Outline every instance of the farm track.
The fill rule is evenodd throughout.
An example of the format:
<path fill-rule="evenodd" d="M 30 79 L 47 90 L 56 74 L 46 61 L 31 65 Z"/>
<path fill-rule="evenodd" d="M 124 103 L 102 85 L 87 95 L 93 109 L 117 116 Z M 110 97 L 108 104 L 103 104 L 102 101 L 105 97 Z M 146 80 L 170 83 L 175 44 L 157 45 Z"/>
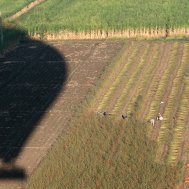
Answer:
<path fill-rule="evenodd" d="M 2 66 L 0 72 L 9 78 L 4 83 L 0 82 L 1 86 L 4 86 L 0 96 L 9 94 L 18 96 L 23 88 L 31 88 L 34 95 L 33 97 L 27 89 L 22 95 L 22 104 L 29 96 L 33 103 L 28 105 L 27 109 L 20 109 L 18 113 L 23 116 L 15 118 L 24 123 L 29 127 L 36 123 L 35 129 L 30 137 L 27 138 L 27 140 L 23 146 L 12 146 L 11 149 L 17 149 L 21 152 L 15 160 L 15 166 L 23 168 L 27 176 L 28 176 L 35 170 L 43 158 L 61 133 L 69 128 L 69 124 L 76 109 L 81 102 L 85 97 L 90 88 L 94 85 L 97 78 L 108 63 L 113 59 L 123 46 L 123 42 L 117 42 L 93 41 L 91 42 L 75 42 L 63 44 L 59 43 L 52 44 L 54 47 L 51 53 L 51 47 L 47 48 L 42 45 L 38 47 L 36 44 L 29 44 L 18 47 L 7 54 L 2 62 L 8 63 Z M 60 54 L 66 61 L 68 73 L 67 81 L 66 79 L 63 84 L 64 86 L 62 89 L 62 85 L 54 80 L 59 79 L 60 70 L 58 66 L 65 63 L 65 61 L 57 58 L 52 53 L 52 52 Z M 0 189 L 13 189 L 22 188 L 25 180 L 9 180 L 0 180 Z M 49 95 L 46 101 L 42 100 L 45 95 L 46 88 L 51 88 L 55 91 L 61 89 L 55 100 L 53 95 Z M 14 62 L 14 68 L 16 68 L 16 62 L 25 62 L 17 69 L 17 72 L 13 72 L 13 68 L 8 67 Z M 38 109 L 33 110 L 29 109 L 37 102 Z M 48 71 L 52 69 L 57 71 L 57 75 L 53 75 Z M 21 144 L 23 140 L 22 136 L 18 138 L 17 142 Z M 43 80 L 48 81 L 48 84 L 42 85 L 40 84 Z M 15 134 L 13 130 L 9 135 L 10 137 Z M 6 68 L 12 69 L 4 74 Z M 28 113 L 32 112 L 32 116 L 28 117 Z M 36 122 L 39 116 L 41 116 L 40 120 Z M 11 153 L 11 151 L 7 151 L 7 155 Z M 40 70 L 44 70 L 41 75 Z M 50 66 L 47 68 L 44 66 L 46 65 Z M 1 97 L 1 106 L 3 102 Z M 26 81 L 22 81 L 24 77 Z M 32 81 L 32 85 L 28 82 Z M 40 92 L 37 96 L 36 92 Z M 53 100 L 53 104 L 49 105 Z M 17 130 L 23 131 L 18 128 Z"/>
<path fill-rule="evenodd" d="M 11 21 L 12 21 L 24 14 L 25 14 L 38 5 L 46 1 L 47 0 L 36 0 L 32 2 L 24 7 L 19 11 L 13 15 L 7 18 L 6 19 L 6 20 Z"/>

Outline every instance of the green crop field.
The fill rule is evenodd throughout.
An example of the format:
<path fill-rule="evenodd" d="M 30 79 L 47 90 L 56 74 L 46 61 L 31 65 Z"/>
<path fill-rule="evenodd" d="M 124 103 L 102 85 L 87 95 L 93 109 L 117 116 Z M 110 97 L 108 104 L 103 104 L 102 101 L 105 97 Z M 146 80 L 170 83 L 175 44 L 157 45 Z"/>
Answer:
<path fill-rule="evenodd" d="M 124 46 L 120 55 L 110 66 L 105 73 L 96 88 L 95 94 L 90 100 L 86 108 L 86 115 L 77 118 L 71 129 L 66 136 L 61 138 L 53 150 L 42 164 L 39 170 L 33 176 L 28 184 L 28 189 L 39 188 L 61 188 L 61 186 L 68 188 L 158 188 L 175 188 L 175 185 L 179 186 L 185 182 L 186 187 L 188 183 L 189 163 L 188 165 L 189 156 L 188 151 L 189 107 L 189 45 L 188 41 L 127 41 Z M 158 113 L 161 113 L 163 120 L 156 120 Z M 155 119 L 155 126 L 151 125 L 149 119 Z M 122 115 L 127 115 L 129 119 L 122 119 Z M 107 112 L 111 115 L 103 116 L 103 112 Z"/>
<path fill-rule="evenodd" d="M 0 3 L 0 12 L 1 12 L 3 17 L 6 17 L 11 15 L 15 13 L 20 10 L 20 9 L 33 1 L 35 0 L 15 0 L 17 1 L 13 0 L 1 0 Z"/>
<path fill-rule="evenodd" d="M 55 32 L 65 30 L 77 31 L 106 30 L 122 30 L 130 28 L 147 28 L 151 27 L 166 28 L 174 27 L 173 28 L 185 27 L 189 27 L 189 0 L 144 0 L 146 1 L 138 0 L 116 0 L 118 1 L 110 0 L 98 0 L 94 1 L 78 0 L 71 1 L 65 0 L 48 0 L 35 8 L 26 14 L 20 17 L 18 21 L 24 28 L 31 32 Z"/>

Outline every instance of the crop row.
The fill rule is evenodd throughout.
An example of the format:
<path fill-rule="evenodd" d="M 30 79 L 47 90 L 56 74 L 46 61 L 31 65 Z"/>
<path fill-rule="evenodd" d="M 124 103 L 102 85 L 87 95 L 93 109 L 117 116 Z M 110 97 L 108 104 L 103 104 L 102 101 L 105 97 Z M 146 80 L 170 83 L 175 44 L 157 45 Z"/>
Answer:
<path fill-rule="evenodd" d="M 129 75 L 130 69 L 132 68 L 133 64 L 133 60 L 135 57 L 137 53 L 140 49 L 138 45 L 133 51 L 129 58 L 128 59 L 127 63 L 124 66 L 118 75 L 115 79 L 111 86 L 109 88 L 106 94 L 103 96 L 102 100 L 99 105 L 97 110 L 100 111 L 101 111 L 105 108 L 107 104 L 110 99 L 111 95 L 115 92 L 116 89 L 119 85 L 122 80 L 126 80 Z"/>
<path fill-rule="evenodd" d="M 184 63 L 183 65 L 183 60 L 185 56 L 185 54 L 183 54 L 181 65 L 182 66 L 178 69 L 177 74 L 175 78 L 170 78 L 173 79 L 174 79 L 172 85 L 171 91 L 169 96 L 168 98 L 167 105 L 166 105 L 164 113 L 165 121 L 162 122 L 160 131 L 158 139 L 158 142 L 164 141 L 166 137 L 166 131 L 169 127 L 170 123 L 172 120 L 173 114 L 173 110 L 176 104 L 176 99 L 178 95 L 181 82 L 182 82 L 183 69 Z M 169 76 L 171 72 L 172 73 L 175 68 L 174 66 L 168 73 L 165 73 Z M 171 63 L 176 66 L 177 62 L 176 63 L 174 57 Z"/>
<path fill-rule="evenodd" d="M 157 79 L 156 82 L 150 92 L 152 93 L 150 93 L 153 97 L 153 101 L 151 102 L 149 111 L 147 115 L 147 118 L 150 119 L 156 117 L 158 112 L 159 106 L 162 99 L 163 95 L 166 90 L 166 89 L 170 75 L 170 74 L 174 69 L 175 68 L 174 59 L 176 58 L 177 48 L 178 47 L 177 44 L 174 44 L 172 48 L 172 51 L 169 57 L 166 68 L 164 69 L 162 74 L 158 81 Z"/>
<path fill-rule="evenodd" d="M 124 88 L 121 93 L 118 99 L 115 104 L 112 112 L 113 114 L 117 114 L 121 108 L 126 102 L 126 98 L 128 95 L 129 91 L 133 90 L 132 88 L 135 86 L 138 81 L 138 80 L 140 76 L 141 73 L 142 75 L 142 69 L 143 71 L 146 62 L 145 61 L 147 57 L 145 56 L 147 55 L 149 50 L 150 50 L 150 46 L 148 45 L 146 45 L 142 56 L 141 56 L 139 61 L 137 65 L 137 67 L 132 75 L 130 75 L 129 79 L 124 82 Z"/>
<path fill-rule="evenodd" d="M 172 138 L 173 129 L 175 125 L 174 121 L 176 118 L 175 113 L 177 106 L 178 108 L 182 87 L 182 78 L 183 72 L 182 74 L 184 64 L 183 63 L 184 58 L 185 56 L 186 48 L 184 45 L 184 49 L 183 51 L 182 46 L 178 47 L 178 51 L 174 60 L 174 56 L 170 63 L 173 65 L 172 69 L 167 74 L 170 76 L 169 81 L 167 84 L 167 88 L 164 95 L 165 99 L 166 106 L 161 105 L 163 108 L 161 113 L 163 113 L 164 120 L 160 123 L 161 125 L 158 138 L 157 140 L 158 142 L 158 149 L 157 158 L 166 158 L 164 157 L 168 155 L 164 153 L 165 149 L 167 149 Z"/>
<path fill-rule="evenodd" d="M 164 71 L 167 66 L 167 61 L 163 61 L 165 62 L 161 61 L 164 60 L 165 56 L 166 49 L 167 49 L 171 48 L 165 44 L 164 43 L 162 48 L 160 48 L 160 51 L 156 59 L 155 60 L 154 70 L 151 73 L 151 75 L 146 85 L 146 86 L 143 91 L 143 95 L 144 95 L 142 99 L 141 104 L 139 108 L 140 108 L 140 112 L 139 117 L 142 121 L 149 119 L 147 116 L 147 114 L 149 110 L 151 104 L 154 99 L 154 95 L 156 94 L 157 90 L 157 88 L 161 79 L 162 75 Z M 152 115 L 153 116 L 149 118 L 151 119 L 156 115 Z M 167 55 L 169 55 L 168 53 Z"/>
<path fill-rule="evenodd" d="M 137 87 L 137 90 L 129 102 L 127 106 L 127 112 L 129 113 L 133 112 L 134 105 L 137 101 L 137 99 L 140 95 L 142 97 L 142 101 L 143 100 L 145 92 L 146 86 L 148 86 L 151 81 L 151 78 L 154 73 L 157 61 L 160 51 L 160 46 L 159 46 L 156 44 L 153 50 L 152 48 L 151 51 L 152 56 L 150 61 L 148 65 L 147 63 L 147 69 L 146 67 L 145 73 L 142 74 L 140 80 L 139 78 L 139 83 L 134 87 Z M 141 109 L 142 108 L 140 104 L 138 111 L 139 113 Z M 147 62 L 149 61 L 147 60 L 146 60 Z M 150 59 L 149 56 L 148 58 Z"/>
<path fill-rule="evenodd" d="M 172 135 L 173 140 L 171 142 L 169 151 L 168 162 L 171 163 L 176 163 L 178 158 L 178 156 L 182 149 L 181 150 L 183 139 L 183 133 L 186 128 L 187 120 L 188 119 L 189 103 L 188 99 L 189 95 L 189 85 L 188 78 L 184 78 L 183 80 L 183 75 L 187 64 L 189 56 L 188 49 L 187 47 L 184 52 L 183 59 L 182 63 L 183 62 L 182 67 L 179 71 L 178 75 L 178 79 L 182 80 L 180 82 L 180 83 L 182 82 L 184 86 L 184 90 L 182 92 L 181 98 L 179 99 L 180 101 L 179 106 L 176 113 L 176 118 L 174 127 L 173 132 L 173 137 Z M 184 79 L 184 84 L 183 82 Z"/>
<path fill-rule="evenodd" d="M 128 56 L 129 57 L 131 56 L 134 49 L 135 48 L 133 44 L 131 43 L 126 43 L 121 51 L 117 56 L 113 62 L 112 65 L 109 66 L 104 74 L 102 80 L 104 81 L 99 84 L 99 85 L 96 92 L 95 99 L 94 97 L 91 101 L 91 107 L 95 110 L 97 109 L 99 104 L 102 99 L 102 95 L 103 97 L 107 91 L 107 87 L 111 85 L 115 80 L 117 76 L 123 68 L 125 64 L 125 59 L 126 61 Z"/>

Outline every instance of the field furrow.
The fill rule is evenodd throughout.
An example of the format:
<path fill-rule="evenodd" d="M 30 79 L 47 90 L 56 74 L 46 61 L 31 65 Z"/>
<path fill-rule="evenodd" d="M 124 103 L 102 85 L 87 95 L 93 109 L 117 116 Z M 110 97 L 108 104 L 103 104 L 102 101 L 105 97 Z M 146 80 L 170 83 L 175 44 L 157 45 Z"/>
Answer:
<path fill-rule="evenodd" d="M 149 118 L 150 116 L 150 115 L 154 115 L 155 118 L 157 116 L 159 112 L 162 114 L 164 114 L 164 117 L 167 118 L 167 117 L 165 114 L 165 109 L 166 105 L 169 105 L 168 99 L 169 101 L 169 96 L 171 93 L 173 84 L 178 72 L 181 65 L 181 61 L 183 50 L 183 46 L 182 44 L 179 46 L 175 45 L 175 50 L 170 58 L 170 61 L 168 67 L 165 71 L 158 87 L 158 89 L 153 102 L 152 102 L 150 111 L 149 112 Z M 152 128 L 152 133 L 151 137 L 155 140 L 158 136 L 159 132 L 159 129 L 161 125 L 160 122 L 157 122 L 156 126 L 153 130 Z"/>
<path fill-rule="evenodd" d="M 171 44 L 162 44 L 164 45 L 161 50 L 161 53 L 157 59 L 155 71 L 155 73 L 152 73 L 152 76 L 149 81 L 149 85 L 147 85 L 144 91 L 145 96 L 144 99 L 142 99 L 140 110 L 141 113 L 139 117 L 140 117 L 140 119 L 144 121 L 155 117 L 154 113 L 151 115 L 149 115 L 150 107 L 151 109 L 151 103 L 153 102 L 155 94 L 157 93 L 159 84 L 161 80 L 162 76 L 168 65 L 169 61 L 169 57 L 172 52 L 171 51 L 172 47 Z"/>
<path fill-rule="evenodd" d="M 99 112 L 103 111 L 106 107 L 114 92 L 115 92 L 119 85 L 122 80 L 126 80 L 130 75 L 131 69 L 132 71 L 136 63 L 134 60 L 139 56 L 137 56 L 139 52 L 143 52 L 142 51 L 140 47 L 141 46 L 136 46 L 132 53 L 128 58 L 127 62 L 124 61 L 126 60 L 123 60 L 125 64 L 124 63 L 124 67 L 120 70 L 120 73 L 116 76 L 115 77 L 113 83 L 110 84 L 112 85 L 107 86 L 108 90 L 104 95 L 101 100 L 99 104 L 98 105 L 97 111 Z M 135 64 L 132 63 L 135 62 Z"/>
<path fill-rule="evenodd" d="M 150 79 L 151 73 L 152 75 L 154 68 L 155 70 L 155 65 L 158 54 L 159 49 L 158 48 L 155 44 L 152 45 L 154 45 L 150 50 L 148 53 L 149 53 L 144 61 L 145 62 L 145 66 L 139 77 L 137 83 L 132 87 L 134 87 L 132 91 L 129 91 L 129 94 L 126 101 L 125 100 L 124 106 L 122 110 L 123 113 L 126 112 L 129 114 L 132 114 L 132 112 L 135 112 L 135 106 L 136 106 L 138 102 L 137 101 L 142 99 L 139 98 L 143 98 L 143 92 L 142 92 L 147 84 L 147 83 Z M 138 106 L 137 108 L 139 108 Z"/>
<path fill-rule="evenodd" d="M 139 82 L 140 80 L 141 75 L 145 69 L 145 65 L 147 65 L 145 61 L 145 60 L 147 57 L 149 51 L 151 51 L 150 46 L 146 44 L 143 50 L 143 54 L 138 61 L 137 67 L 135 67 L 134 72 L 134 73 L 130 75 L 130 77 L 125 82 L 125 79 L 122 87 L 120 86 L 121 90 L 122 89 L 120 94 L 118 93 L 119 94 L 115 102 L 114 107 L 112 111 L 112 113 L 116 115 L 121 113 L 125 104 L 131 99 L 129 98 L 133 95 L 131 93 L 133 92 L 134 94 L 134 89 L 137 84 L 138 80 Z M 125 114 L 125 112 L 122 113 Z"/>
<path fill-rule="evenodd" d="M 185 162 L 185 164 L 183 176 L 184 178 L 184 186 L 181 188 L 188 189 L 189 187 L 189 138 L 188 140 L 189 136 L 188 138 L 189 134 L 189 110 L 188 112 L 186 124 L 186 130 L 185 128 L 186 133 L 184 138 L 183 139 L 183 143 L 182 156 L 182 160 L 185 160 L 184 164 Z M 188 76 L 187 79 L 189 79 Z"/>
<path fill-rule="evenodd" d="M 132 56 L 133 51 L 135 48 L 136 47 L 132 44 L 134 43 L 126 43 L 122 50 L 114 62 L 109 69 L 105 74 L 105 78 L 102 79 L 104 79 L 102 83 L 101 83 L 97 92 L 94 99 L 92 99 L 91 106 L 94 111 L 96 111 L 100 102 L 101 101 L 103 96 L 107 93 L 108 88 L 115 80 L 117 76 L 123 68 L 125 64 L 128 60 L 130 56 Z"/>
<path fill-rule="evenodd" d="M 181 102 L 180 102 L 182 95 L 184 87 L 185 86 L 181 83 L 183 82 L 183 77 L 182 77 L 186 62 L 186 57 L 187 49 L 185 45 L 183 50 L 182 48 L 182 54 L 181 52 L 177 55 L 177 59 L 175 59 L 175 62 L 177 67 L 173 73 L 173 78 L 172 82 L 170 82 L 168 86 L 171 90 L 167 90 L 164 96 L 166 105 L 164 108 L 160 107 L 164 116 L 165 120 L 160 124 L 160 129 L 158 139 L 159 147 L 160 151 L 165 155 L 162 156 L 166 156 L 166 154 L 163 149 L 164 149 L 168 150 L 170 142 L 172 141 L 173 137 L 174 129 L 177 125 L 175 121 L 176 120 L 178 119 L 177 114 L 179 107 Z M 160 157 L 161 157 L 161 153 L 158 152 L 159 156 Z"/>

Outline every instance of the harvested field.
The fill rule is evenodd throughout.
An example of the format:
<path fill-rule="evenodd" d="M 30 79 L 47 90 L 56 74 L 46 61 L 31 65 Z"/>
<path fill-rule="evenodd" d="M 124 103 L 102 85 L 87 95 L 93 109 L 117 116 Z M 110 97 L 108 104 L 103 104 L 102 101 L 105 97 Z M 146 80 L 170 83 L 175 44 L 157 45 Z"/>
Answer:
<path fill-rule="evenodd" d="M 68 188 L 130 188 L 157 188 L 161 189 L 168 188 L 172 189 L 175 188 L 184 189 L 189 187 L 189 165 L 189 153 L 188 149 L 189 143 L 188 123 L 189 107 L 188 97 L 189 55 L 189 45 L 188 41 L 179 41 L 175 40 L 171 41 L 138 41 L 130 40 L 126 41 L 119 55 L 106 70 L 96 88 L 95 95 L 90 99 L 85 113 L 83 117 L 78 118 L 68 134 L 64 137 L 61 137 L 58 143 L 44 161 L 30 180 L 27 186 L 30 189 L 51 187 L 58 188 L 64 186 Z M 156 120 L 159 113 L 163 116 L 163 120 Z M 148 121 L 154 117 L 155 122 L 154 126 Z M 42 176 L 46 170 L 48 174 Z M 122 118 L 127 115 L 125 119 Z"/>
<path fill-rule="evenodd" d="M 156 118 L 160 112 L 163 117 L 163 121 L 155 121 L 155 127 L 152 126 L 148 123 L 148 136 L 153 140 L 157 141 L 158 145 L 157 153 L 155 161 L 172 165 L 179 165 L 180 173 L 181 173 L 179 182 L 182 184 L 184 175 L 184 167 L 188 161 L 188 141 L 186 138 L 188 137 L 188 121 L 189 109 L 188 92 L 189 56 L 189 43 L 186 41 L 171 41 L 169 42 L 151 41 L 143 42 L 132 42 L 129 46 L 125 45 L 125 51 L 119 61 L 114 66 L 102 83 L 96 96 L 91 103 L 91 110 L 98 112 L 108 112 L 110 116 L 121 120 L 121 115 L 126 115 L 130 118 L 134 117 L 145 123 L 146 123 L 152 118 L 157 119 Z M 185 182 L 188 183 L 188 176 Z"/>
<path fill-rule="evenodd" d="M 1 140 L 0 153 L 1 164 L 0 175 L 0 188 L 6 189 L 21 188 L 26 179 L 34 170 L 60 134 L 67 129 L 76 109 L 85 97 L 90 88 L 94 85 L 96 80 L 104 69 L 106 65 L 110 63 L 123 46 L 123 42 L 111 41 L 86 41 L 68 42 L 64 43 L 60 42 L 49 45 L 43 44 L 42 42 L 32 41 L 32 42 L 20 45 L 6 54 L 4 58 L 1 58 L 0 69 L 0 84 L 1 88 L 0 97 Z"/>

